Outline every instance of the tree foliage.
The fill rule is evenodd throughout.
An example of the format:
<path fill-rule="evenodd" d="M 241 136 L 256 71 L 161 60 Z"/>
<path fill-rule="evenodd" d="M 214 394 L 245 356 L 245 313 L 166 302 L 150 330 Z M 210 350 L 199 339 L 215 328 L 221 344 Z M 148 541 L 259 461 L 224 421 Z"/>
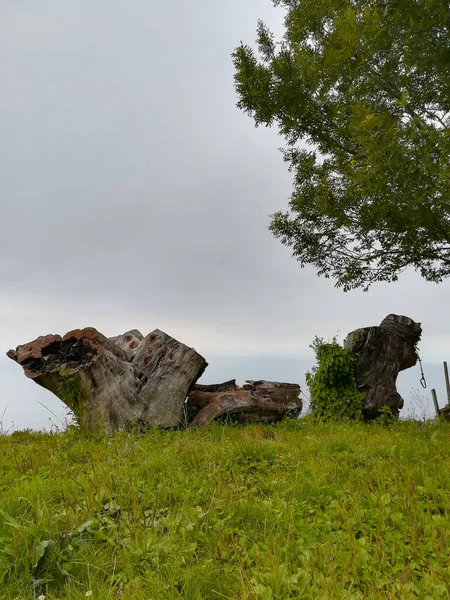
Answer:
<path fill-rule="evenodd" d="M 272 4 L 285 8 L 285 35 L 278 42 L 267 26 L 259 21 L 257 31 L 257 50 L 241 43 L 233 54 L 238 106 L 253 117 L 256 125 L 277 125 L 287 144 L 283 152 L 294 179 L 294 189 L 290 202 L 290 211 L 275 213 L 269 229 L 289 247 L 301 265 L 313 264 L 321 275 L 335 278 L 338 287 L 367 289 L 374 281 L 394 281 L 405 268 L 412 266 L 427 280 L 439 282 L 450 274 L 450 205 L 449 200 L 450 156 L 450 6 L 447 0 L 274 0 Z"/>

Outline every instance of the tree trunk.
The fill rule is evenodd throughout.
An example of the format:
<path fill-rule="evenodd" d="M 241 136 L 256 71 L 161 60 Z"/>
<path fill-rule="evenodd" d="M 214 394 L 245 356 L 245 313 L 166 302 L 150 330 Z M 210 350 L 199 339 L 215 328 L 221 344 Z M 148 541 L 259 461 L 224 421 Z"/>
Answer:
<path fill-rule="evenodd" d="M 396 380 L 399 372 L 415 365 L 417 361 L 416 345 L 420 339 L 422 330 L 420 325 L 408 317 L 390 314 L 386 317 L 379 326 L 362 328 L 348 334 L 344 342 L 344 347 L 349 349 L 356 360 L 355 369 L 355 377 L 358 388 L 367 394 L 363 403 L 363 413 L 366 420 L 376 418 L 381 407 L 385 406 L 389 407 L 393 415 L 398 416 L 404 402 L 396 388 Z"/>
<path fill-rule="evenodd" d="M 159 330 L 155 330 L 144 338 L 140 332 L 134 330 L 113 338 L 107 338 L 92 327 L 68 332 L 63 338 L 58 335 L 43 336 L 6 354 L 23 367 L 26 376 L 58 396 L 74 413 L 80 426 L 90 432 L 114 433 L 132 425 L 146 426 L 177 427 L 182 421 L 185 400 L 190 390 L 207 366 L 206 360 L 193 349 L 186 346 Z"/>
<path fill-rule="evenodd" d="M 190 426 L 195 427 L 206 425 L 222 415 L 232 416 L 233 420 L 244 423 L 252 422 L 269 423 L 279 421 L 285 416 L 297 417 L 301 413 L 302 403 L 299 397 L 300 387 L 296 384 L 262 381 L 247 381 L 243 387 L 238 387 L 234 380 L 228 382 L 208 386 L 204 385 L 195 385 L 187 400 L 187 408 L 198 412 Z"/>

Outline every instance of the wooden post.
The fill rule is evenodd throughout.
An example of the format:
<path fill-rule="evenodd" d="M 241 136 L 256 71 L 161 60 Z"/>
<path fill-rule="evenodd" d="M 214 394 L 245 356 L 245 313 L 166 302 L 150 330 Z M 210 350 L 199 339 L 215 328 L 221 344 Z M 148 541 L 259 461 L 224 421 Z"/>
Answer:
<path fill-rule="evenodd" d="M 436 413 L 436 415 L 439 419 L 440 415 L 440 411 L 437 398 L 436 390 L 434 389 L 431 390 L 432 396 L 432 397 Z"/>
<path fill-rule="evenodd" d="M 448 370 L 447 362 L 445 360 L 443 364 L 444 366 L 444 371 L 446 384 L 447 394 L 447 403 L 450 404 L 450 386 Z"/>

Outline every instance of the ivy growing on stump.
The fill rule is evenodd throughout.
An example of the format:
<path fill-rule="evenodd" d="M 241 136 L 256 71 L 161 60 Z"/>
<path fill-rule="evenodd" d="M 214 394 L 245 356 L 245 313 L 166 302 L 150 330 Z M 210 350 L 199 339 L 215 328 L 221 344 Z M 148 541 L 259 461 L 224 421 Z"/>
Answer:
<path fill-rule="evenodd" d="M 311 401 L 314 415 L 323 420 L 336 420 L 349 419 L 358 420 L 362 419 L 362 405 L 365 394 L 359 391 L 355 379 L 355 359 L 348 350 L 340 346 L 334 337 L 331 343 L 324 343 L 321 338 L 316 337 L 311 346 L 316 355 L 317 365 L 306 376 L 307 385 L 310 391 Z"/>

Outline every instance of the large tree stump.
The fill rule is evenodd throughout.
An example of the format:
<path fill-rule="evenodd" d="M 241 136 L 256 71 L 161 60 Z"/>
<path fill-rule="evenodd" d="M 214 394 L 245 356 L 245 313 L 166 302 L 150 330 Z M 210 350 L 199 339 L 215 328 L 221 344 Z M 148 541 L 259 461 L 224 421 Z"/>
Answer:
<path fill-rule="evenodd" d="M 379 326 L 362 328 L 348 334 L 344 342 L 344 347 L 349 349 L 356 360 L 355 369 L 355 377 L 358 388 L 366 394 L 363 404 L 363 414 L 366 420 L 376 418 L 381 407 L 385 406 L 389 407 L 394 416 L 398 416 L 404 402 L 396 388 L 396 380 L 399 372 L 415 365 L 418 358 L 416 346 L 421 336 L 421 326 L 408 317 L 391 314 L 386 317 Z"/>
<path fill-rule="evenodd" d="M 159 330 L 154 331 L 145 337 L 139 332 L 134 330 L 113 338 L 107 338 L 92 327 L 68 332 L 64 337 L 57 335 L 46 335 L 10 351 L 6 354 L 23 367 L 26 376 L 58 396 L 74 413 L 80 426 L 90 432 L 104 432 L 109 434 L 122 430 L 131 425 L 169 427 L 176 427 L 182 422 L 185 400 L 190 390 L 207 366 L 206 360 L 193 349 L 186 346 Z"/>
<path fill-rule="evenodd" d="M 229 415 L 235 420 L 242 423 L 256 422 L 261 423 L 272 423 L 280 420 L 285 416 L 297 417 L 300 413 L 302 408 L 302 402 L 299 397 L 300 391 L 299 385 L 295 384 L 264 381 L 247 381 L 243 387 L 238 387 L 234 380 L 221 384 L 209 385 L 195 385 L 187 400 L 188 410 L 199 411 L 190 425 L 196 427 L 206 425 L 215 419 L 223 415 Z"/>

